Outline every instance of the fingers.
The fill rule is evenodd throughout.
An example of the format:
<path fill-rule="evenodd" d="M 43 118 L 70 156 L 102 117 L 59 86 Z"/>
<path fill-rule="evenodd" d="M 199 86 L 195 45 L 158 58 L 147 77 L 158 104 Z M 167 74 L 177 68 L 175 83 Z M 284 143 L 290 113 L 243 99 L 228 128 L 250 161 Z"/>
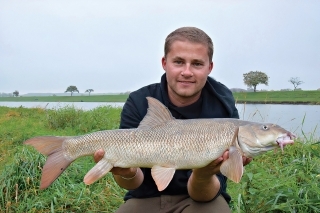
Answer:
<path fill-rule="evenodd" d="M 253 159 L 254 158 L 250 158 L 243 156 L 242 155 L 243 163 L 244 166 L 250 163 Z M 227 160 L 229 157 L 229 151 L 228 150 L 224 152 L 222 156 L 223 157 L 223 161 Z"/>
<path fill-rule="evenodd" d="M 243 156 L 242 159 L 243 157 L 243 166 L 245 166 L 250 163 L 253 159 L 252 158 L 248 158 Z"/>
<path fill-rule="evenodd" d="M 136 173 L 138 168 L 126 168 L 114 167 L 109 171 L 111 172 L 115 175 L 126 176 L 132 176 L 134 175 L 131 175 Z"/>
<path fill-rule="evenodd" d="M 98 162 L 102 159 L 105 153 L 103 149 L 100 149 L 95 152 L 93 157 L 95 162 L 97 163 Z"/>
<path fill-rule="evenodd" d="M 224 160 L 224 158 L 222 157 L 220 157 L 216 159 L 209 164 L 212 168 L 212 166 L 217 166 L 223 162 Z"/>
<path fill-rule="evenodd" d="M 229 157 L 229 151 L 228 150 L 224 152 L 222 156 L 224 161 L 228 159 Z"/>

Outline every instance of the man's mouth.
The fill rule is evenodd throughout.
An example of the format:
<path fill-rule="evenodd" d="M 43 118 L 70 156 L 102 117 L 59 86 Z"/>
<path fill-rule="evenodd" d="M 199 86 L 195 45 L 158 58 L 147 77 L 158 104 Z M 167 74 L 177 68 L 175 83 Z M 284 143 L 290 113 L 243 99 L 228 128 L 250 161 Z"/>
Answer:
<path fill-rule="evenodd" d="M 192 81 L 178 81 L 178 83 L 187 84 L 192 84 L 196 82 Z"/>

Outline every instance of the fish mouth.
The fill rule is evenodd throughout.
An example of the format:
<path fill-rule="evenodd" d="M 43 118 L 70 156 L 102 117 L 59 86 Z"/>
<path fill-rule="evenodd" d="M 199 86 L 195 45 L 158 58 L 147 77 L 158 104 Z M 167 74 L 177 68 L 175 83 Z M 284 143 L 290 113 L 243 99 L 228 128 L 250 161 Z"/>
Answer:
<path fill-rule="evenodd" d="M 276 141 L 279 147 L 280 147 L 283 153 L 283 150 L 284 146 L 288 145 L 289 144 L 293 144 L 294 142 L 294 140 L 292 139 L 296 138 L 296 135 L 290 132 L 288 132 L 284 134 L 279 137 L 278 137 Z"/>

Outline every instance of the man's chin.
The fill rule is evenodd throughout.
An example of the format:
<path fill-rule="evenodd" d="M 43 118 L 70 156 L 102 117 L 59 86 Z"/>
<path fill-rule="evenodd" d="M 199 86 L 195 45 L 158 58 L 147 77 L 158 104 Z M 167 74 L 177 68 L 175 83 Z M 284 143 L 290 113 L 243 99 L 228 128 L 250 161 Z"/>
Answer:
<path fill-rule="evenodd" d="M 197 94 L 197 92 L 192 90 L 193 91 L 187 90 L 179 90 L 181 91 L 177 91 L 177 94 L 181 97 L 187 98 L 196 96 Z"/>

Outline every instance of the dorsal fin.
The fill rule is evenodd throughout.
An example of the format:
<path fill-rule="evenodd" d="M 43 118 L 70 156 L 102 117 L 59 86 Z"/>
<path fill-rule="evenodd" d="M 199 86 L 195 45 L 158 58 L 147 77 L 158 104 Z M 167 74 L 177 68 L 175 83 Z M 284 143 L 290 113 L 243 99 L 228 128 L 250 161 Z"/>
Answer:
<path fill-rule="evenodd" d="M 166 123 L 171 120 L 175 120 L 174 119 L 170 112 L 161 102 L 154 98 L 150 97 L 146 97 L 149 105 L 148 110 L 146 115 L 141 122 L 138 128 L 149 128 L 154 127 L 165 124 Z"/>

